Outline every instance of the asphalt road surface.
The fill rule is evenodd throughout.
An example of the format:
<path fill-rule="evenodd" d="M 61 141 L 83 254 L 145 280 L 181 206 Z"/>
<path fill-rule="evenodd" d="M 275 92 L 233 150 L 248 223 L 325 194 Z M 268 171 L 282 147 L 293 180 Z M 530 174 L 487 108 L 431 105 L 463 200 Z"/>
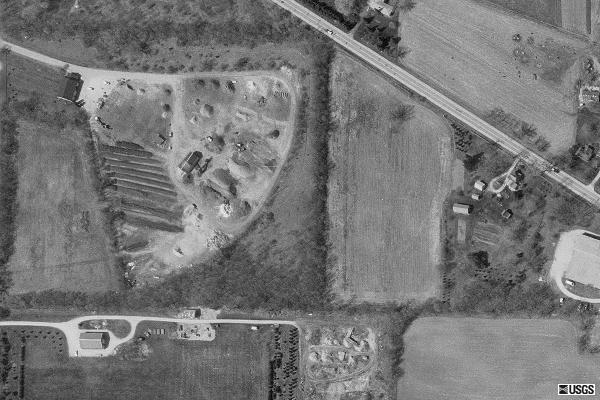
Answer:
<path fill-rule="evenodd" d="M 569 174 L 562 171 L 556 172 L 552 170 L 552 164 L 541 156 L 531 151 L 514 139 L 499 130 L 447 97 L 409 73 L 398 65 L 388 60 L 380 54 L 359 42 L 343 31 L 316 14 L 292 0 L 271 0 L 276 4 L 287 10 L 314 28 L 324 33 L 339 45 L 408 88 L 424 97 L 430 102 L 448 113 L 491 141 L 496 143 L 514 156 L 518 156 L 524 161 L 534 166 L 544 173 L 547 177 L 559 183 L 575 194 L 594 205 L 600 207 L 600 194 L 596 193 L 591 186 L 586 185 Z"/>

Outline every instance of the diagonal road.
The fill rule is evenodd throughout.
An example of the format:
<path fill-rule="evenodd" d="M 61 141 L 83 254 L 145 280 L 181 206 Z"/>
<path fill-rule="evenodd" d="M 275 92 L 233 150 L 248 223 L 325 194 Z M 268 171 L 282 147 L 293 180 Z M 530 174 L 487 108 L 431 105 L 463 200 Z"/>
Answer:
<path fill-rule="evenodd" d="M 271 0 L 276 4 L 290 12 L 314 28 L 326 34 L 339 45 L 411 90 L 425 97 L 428 101 L 447 112 L 460 121 L 491 141 L 496 143 L 512 155 L 520 157 L 524 161 L 539 169 L 548 177 L 595 206 L 600 207 L 600 194 L 596 193 L 591 186 L 586 185 L 571 175 L 562 171 L 556 172 L 552 171 L 552 164 L 541 156 L 529 150 L 517 141 L 496 128 L 425 83 L 398 65 L 390 61 L 378 53 L 354 39 L 351 35 L 346 33 L 305 7 L 292 0 Z"/>

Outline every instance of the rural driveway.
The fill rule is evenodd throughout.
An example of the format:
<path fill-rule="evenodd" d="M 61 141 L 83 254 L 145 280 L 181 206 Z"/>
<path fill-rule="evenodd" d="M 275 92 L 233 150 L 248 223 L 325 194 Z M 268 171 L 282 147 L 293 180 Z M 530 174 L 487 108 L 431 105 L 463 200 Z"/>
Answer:
<path fill-rule="evenodd" d="M 97 357 L 110 356 L 114 355 L 117 347 L 133 338 L 136 332 L 137 325 L 142 321 L 153 322 L 197 324 L 236 324 L 259 325 L 290 325 L 299 328 L 295 321 L 273 320 L 226 319 L 189 319 L 158 317 L 130 316 L 124 315 L 90 315 L 76 318 L 68 321 L 60 322 L 20 321 L 0 321 L 0 326 L 24 326 L 47 327 L 58 329 L 62 331 L 66 337 L 68 348 L 68 353 L 70 357 Z M 108 331 L 110 338 L 108 348 L 99 350 L 91 349 L 81 349 L 79 342 L 79 334 L 91 330 L 79 329 L 79 323 L 89 320 L 127 320 L 131 326 L 131 330 L 127 336 L 123 338 L 117 338 L 112 332 Z"/>

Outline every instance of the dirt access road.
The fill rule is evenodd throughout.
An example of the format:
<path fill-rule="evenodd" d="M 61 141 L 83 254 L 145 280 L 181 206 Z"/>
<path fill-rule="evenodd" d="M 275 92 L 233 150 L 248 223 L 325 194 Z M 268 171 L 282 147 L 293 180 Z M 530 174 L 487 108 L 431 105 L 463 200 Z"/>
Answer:
<path fill-rule="evenodd" d="M 576 98 L 574 91 L 578 63 L 574 62 L 585 52 L 589 44 L 585 41 L 511 13 L 506 13 L 498 8 L 467 0 L 423 0 L 418 2 L 415 8 L 402 17 L 402 42 L 411 52 L 401 61 L 423 80 L 442 90 L 445 94 L 460 101 L 482 115 L 494 108 L 499 107 L 538 128 L 538 132 L 551 142 L 550 152 L 566 149 L 575 142 Z M 513 53 L 520 45 L 533 55 L 527 66 L 516 59 Z M 575 71 L 567 71 L 562 79 L 555 74 L 547 73 L 552 66 L 565 69 L 574 63 Z M 519 44 L 513 41 L 512 36 L 519 32 L 523 38 Z M 534 41 L 532 46 L 526 43 L 530 36 Z M 555 77 L 557 81 L 550 81 L 543 76 Z M 545 40 L 552 40 L 554 44 L 547 44 Z"/>

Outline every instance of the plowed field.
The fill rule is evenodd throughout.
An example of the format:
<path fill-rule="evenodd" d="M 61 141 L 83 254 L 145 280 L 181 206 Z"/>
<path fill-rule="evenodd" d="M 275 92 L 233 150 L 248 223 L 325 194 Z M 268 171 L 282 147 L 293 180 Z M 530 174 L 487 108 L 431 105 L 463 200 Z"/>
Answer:
<path fill-rule="evenodd" d="M 567 72 L 584 50 L 588 43 L 566 34 L 508 12 L 503 12 L 500 8 L 466 0 L 423 0 L 417 2 L 417 6 L 405 16 L 402 26 L 402 42 L 411 50 L 402 62 L 424 79 L 450 96 L 482 114 L 499 107 L 538 128 L 538 132 L 551 143 L 550 151 L 565 150 L 575 141 L 575 94 L 573 90 L 576 76 Z M 519 44 L 511 39 L 518 32 L 522 38 Z M 514 56 L 514 51 L 527 53 L 518 59 Z"/>
<path fill-rule="evenodd" d="M 577 354 L 577 332 L 569 322 L 558 320 L 524 319 L 446 318 L 423 318 L 416 320 L 405 335 L 405 349 L 402 367 L 405 373 L 398 383 L 398 398 L 406 400 L 473 399 L 485 399 L 489 400 L 512 399 L 544 400 L 556 397 L 558 383 L 597 383 L 600 361 L 597 357 Z"/>
<path fill-rule="evenodd" d="M 330 141 L 331 158 L 334 164 L 329 183 L 330 238 L 336 261 L 334 290 L 343 297 L 379 302 L 429 297 L 436 294 L 439 280 L 436 268 L 439 249 L 439 211 L 450 184 L 450 163 L 451 151 L 448 129 L 441 118 L 424 107 L 415 105 L 413 118 L 404 123 L 393 122 L 391 115 L 400 102 L 412 103 L 403 93 L 375 74 L 354 63 L 350 58 L 341 55 L 334 64 L 332 85 L 334 121 L 336 128 L 332 133 Z"/>

